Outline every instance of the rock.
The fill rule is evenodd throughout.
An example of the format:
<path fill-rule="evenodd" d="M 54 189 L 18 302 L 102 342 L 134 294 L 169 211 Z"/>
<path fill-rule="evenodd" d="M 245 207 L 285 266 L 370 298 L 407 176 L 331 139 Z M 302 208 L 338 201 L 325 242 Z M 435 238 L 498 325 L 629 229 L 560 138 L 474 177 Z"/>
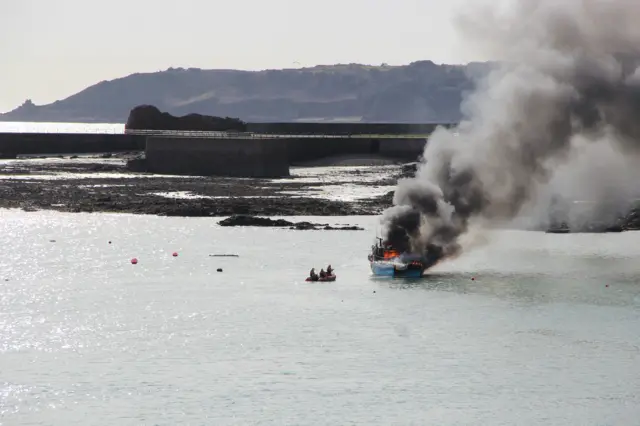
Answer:
<path fill-rule="evenodd" d="M 628 215 L 621 221 L 621 225 L 624 230 L 640 230 L 640 211 L 636 208 L 632 208 Z"/>
<path fill-rule="evenodd" d="M 89 164 L 83 167 L 88 172 L 117 172 L 122 171 L 120 166 L 116 165 L 105 164 L 101 164 L 97 163 L 99 164 Z"/>
<path fill-rule="evenodd" d="M 357 226 L 351 226 L 333 227 L 328 225 L 323 228 L 323 229 L 328 230 L 350 230 L 354 231 L 359 230 L 357 231 L 363 230 L 365 229 Z"/>
<path fill-rule="evenodd" d="M 147 166 L 146 159 L 144 158 L 133 158 L 135 159 L 131 159 L 126 162 L 126 169 L 130 171 L 139 173 L 142 172 L 147 172 Z"/>
<path fill-rule="evenodd" d="M 566 234 L 571 232 L 569 228 L 550 228 L 545 231 L 547 233 L 562 234 Z"/>
<path fill-rule="evenodd" d="M 417 170 L 418 163 L 416 162 L 412 162 L 414 163 L 409 163 L 402 166 L 401 173 L 401 177 L 404 178 L 410 178 L 415 177 Z"/>
<path fill-rule="evenodd" d="M 197 114 L 190 114 L 180 117 L 176 117 L 166 112 L 162 112 L 154 106 L 150 105 L 141 105 L 132 109 L 127 120 L 125 127 L 126 130 L 165 130 L 188 131 L 231 131 L 242 132 L 246 131 L 246 123 L 237 118 L 208 116 Z"/>
<path fill-rule="evenodd" d="M 558 226 L 552 226 L 546 230 L 546 233 L 566 234 L 569 233 L 609 233 L 622 232 L 629 229 L 627 225 L 623 222 L 613 223 L 614 224 L 601 222 L 602 223 L 588 223 L 581 226 L 574 226 L 572 227 L 565 223 Z"/>
<path fill-rule="evenodd" d="M 396 191 L 389 191 L 388 193 L 384 195 L 379 198 L 380 203 L 386 206 L 390 206 L 393 204 L 393 200 L 395 192 Z"/>
<path fill-rule="evenodd" d="M 301 222 L 297 223 L 292 227 L 289 229 L 304 230 L 313 230 L 317 229 L 318 226 L 324 226 L 322 225 L 315 224 L 308 222 Z"/>
<path fill-rule="evenodd" d="M 6 179 L 0 182 L 0 207 L 5 208 L 39 210 L 46 209 L 67 212 L 100 212 L 156 215 L 178 217 L 219 217 L 218 220 L 241 214 L 258 218 L 296 216 L 345 216 L 376 215 L 381 213 L 381 204 L 375 199 L 351 201 L 341 201 L 313 198 L 288 196 L 288 192 L 317 188 L 314 184 L 291 182 L 275 182 L 259 179 L 173 177 L 161 177 L 131 176 L 122 162 L 107 163 L 99 162 L 42 162 L 18 164 L 2 171 L 3 176 L 54 174 L 62 173 L 72 175 L 64 182 L 46 179 Z M 328 224 L 300 225 L 292 221 L 279 223 L 283 228 L 296 227 L 300 230 L 324 229 Z M 113 176 L 73 177 L 74 174 L 89 174 L 97 172 L 109 172 Z M 144 159 L 141 155 L 134 164 L 144 165 Z M 162 195 L 176 193 L 176 197 Z M 180 193 L 189 193 L 184 199 Z M 138 171 L 145 172 L 143 166 Z M 338 229 L 352 229 L 344 227 Z"/>
<path fill-rule="evenodd" d="M 218 222 L 222 226 L 248 226 L 271 227 L 281 227 L 294 226 L 297 224 L 281 219 L 277 219 L 277 220 L 252 216 L 251 215 L 237 214 Z"/>
<path fill-rule="evenodd" d="M 292 230 L 317 230 L 321 229 L 328 230 L 363 230 L 365 229 L 355 226 L 333 227 L 327 224 L 316 224 L 309 222 L 299 222 L 295 223 L 281 219 L 272 219 L 241 214 L 239 215 L 234 215 L 217 223 L 222 226 L 247 226 L 270 227 L 287 227 Z"/>

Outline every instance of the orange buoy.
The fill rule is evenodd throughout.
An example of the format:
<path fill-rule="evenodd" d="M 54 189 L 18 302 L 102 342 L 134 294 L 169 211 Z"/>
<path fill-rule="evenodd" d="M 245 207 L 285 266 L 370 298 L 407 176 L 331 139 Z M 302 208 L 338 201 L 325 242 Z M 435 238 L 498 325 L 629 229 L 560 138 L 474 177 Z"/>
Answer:
<path fill-rule="evenodd" d="M 178 253 L 177 252 L 173 252 L 172 256 L 175 257 L 179 256 L 178 255 Z"/>
<path fill-rule="evenodd" d="M 134 265 L 138 263 L 138 259 L 137 258 L 133 258 L 132 260 L 131 258 L 131 264 L 135 264 Z"/>

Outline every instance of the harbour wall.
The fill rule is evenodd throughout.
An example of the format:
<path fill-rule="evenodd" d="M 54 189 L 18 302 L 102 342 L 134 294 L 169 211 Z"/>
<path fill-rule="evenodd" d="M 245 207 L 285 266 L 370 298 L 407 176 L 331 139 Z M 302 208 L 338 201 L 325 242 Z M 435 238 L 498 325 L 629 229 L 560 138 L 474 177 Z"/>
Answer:
<path fill-rule="evenodd" d="M 90 153 L 134 151 L 144 150 L 146 137 L 141 135 L 119 134 L 90 134 L 68 133 L 0 133 L 0 156 L 7 158 L 15 158 L 16 155 L 51 154 Z"/>
<path fill-rule="evenodd" d="M 426 144 L 426 138 L 380 138 L 356 137 L 312 138 L 286 138 L 289 164 L 306 162 L 332 156 L 347 155 L 376 155 L 406 161 L 416 161 L 423 151 Z"/>
<path fill-rule="evenodd" d="M 275 135 L 386 135 L 428 135 L 434 131 L 437 126 L 451 127 L 457 123 L 372 123 L 350 122 L 290 122 L 274 123 L 268 122 L 262 123 L 250 122 L 246 124 L 246 130 L 251 133 Z"/>
<path fill-rule="evenodd" d="M 426 140 L 418 138 L 406 139 L 334 138 L 286 138 L 282 137 L 266 138 L 214 138 L 166 136 L 147 136 L 144 167 L 147 172 L 163 174 L 245 177 L 281 177 L 289 175 L 289 166 L 330 156 L 353 154 L 376 154 L 388 157 L 413 161 L 417 160 L 425 146 Z"/>
<path fill-rule="evenodd" d="M 287 141 L 283 139 L 253 139 L 249 138 L 235 139 L 230 138 L 220 139 L 195 138 L 159 136 L 147 136 L 145 168 L 148 172 L 161 174 L 245 177 L 282 177 L 289 176 L 289 165 L 287 153 Z"/>
<path fill-rule="evenodd" d="M 371 154 L 406 161 L 416 161 L 424 149 L 427 139 L 420 137 L 384 137 L 325 135 L 320 136 L 288 135 L 259 135 L 244 133 L 235 134 L 183 132 L 164 132 L 164 133 L 104 134 L 14 133 L 0 133 L 0 158 L 14 158 L 18 155 L 99 153 L 106 152 L 146 151 L 146 160 L 142 163 L 138 162 L 139 170 L 155 173 L 190 175 L 210 175 L 256 177 L 276 177 L 289 175 L 289 166 L 333 156 Z"/>

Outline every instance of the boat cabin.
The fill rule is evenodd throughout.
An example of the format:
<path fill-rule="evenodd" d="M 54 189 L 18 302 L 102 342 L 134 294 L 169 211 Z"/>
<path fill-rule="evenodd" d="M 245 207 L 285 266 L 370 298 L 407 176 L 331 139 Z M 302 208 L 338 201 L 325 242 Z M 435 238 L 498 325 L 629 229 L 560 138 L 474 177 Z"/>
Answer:
<path fill-rule="evenodd" d="M 388 243 L 383 241 L 382 238 L 377 238 L 377 243 L 372 246 L 372 250 L 371 257 L 377 260 L 382 260 L 380 259 L 388 260 L 399 256 L 401 254 Z"/>

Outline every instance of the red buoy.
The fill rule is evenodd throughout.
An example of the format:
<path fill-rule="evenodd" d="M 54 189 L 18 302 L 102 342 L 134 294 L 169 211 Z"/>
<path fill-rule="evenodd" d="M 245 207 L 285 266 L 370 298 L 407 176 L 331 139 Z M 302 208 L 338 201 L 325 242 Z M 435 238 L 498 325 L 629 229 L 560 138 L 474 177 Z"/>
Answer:
<path fill-rule="evenodd" d="M 475 277 L 472 277 L 471 280 L 474 281 L 475 279 Z"/>
<path fill-rule="evenodd" d="M 138 263 L 138 259 L 137 258 L 133 258 L 132 260 L 131 258 L 131 263 L 135 265 L 136 264 Z"/>
<path fill-rule="evenodd" d="M 177 252 L 173 252 L 172 256 L 175 257 L 179 256 L 178 255 L 178 253 Z"/>

